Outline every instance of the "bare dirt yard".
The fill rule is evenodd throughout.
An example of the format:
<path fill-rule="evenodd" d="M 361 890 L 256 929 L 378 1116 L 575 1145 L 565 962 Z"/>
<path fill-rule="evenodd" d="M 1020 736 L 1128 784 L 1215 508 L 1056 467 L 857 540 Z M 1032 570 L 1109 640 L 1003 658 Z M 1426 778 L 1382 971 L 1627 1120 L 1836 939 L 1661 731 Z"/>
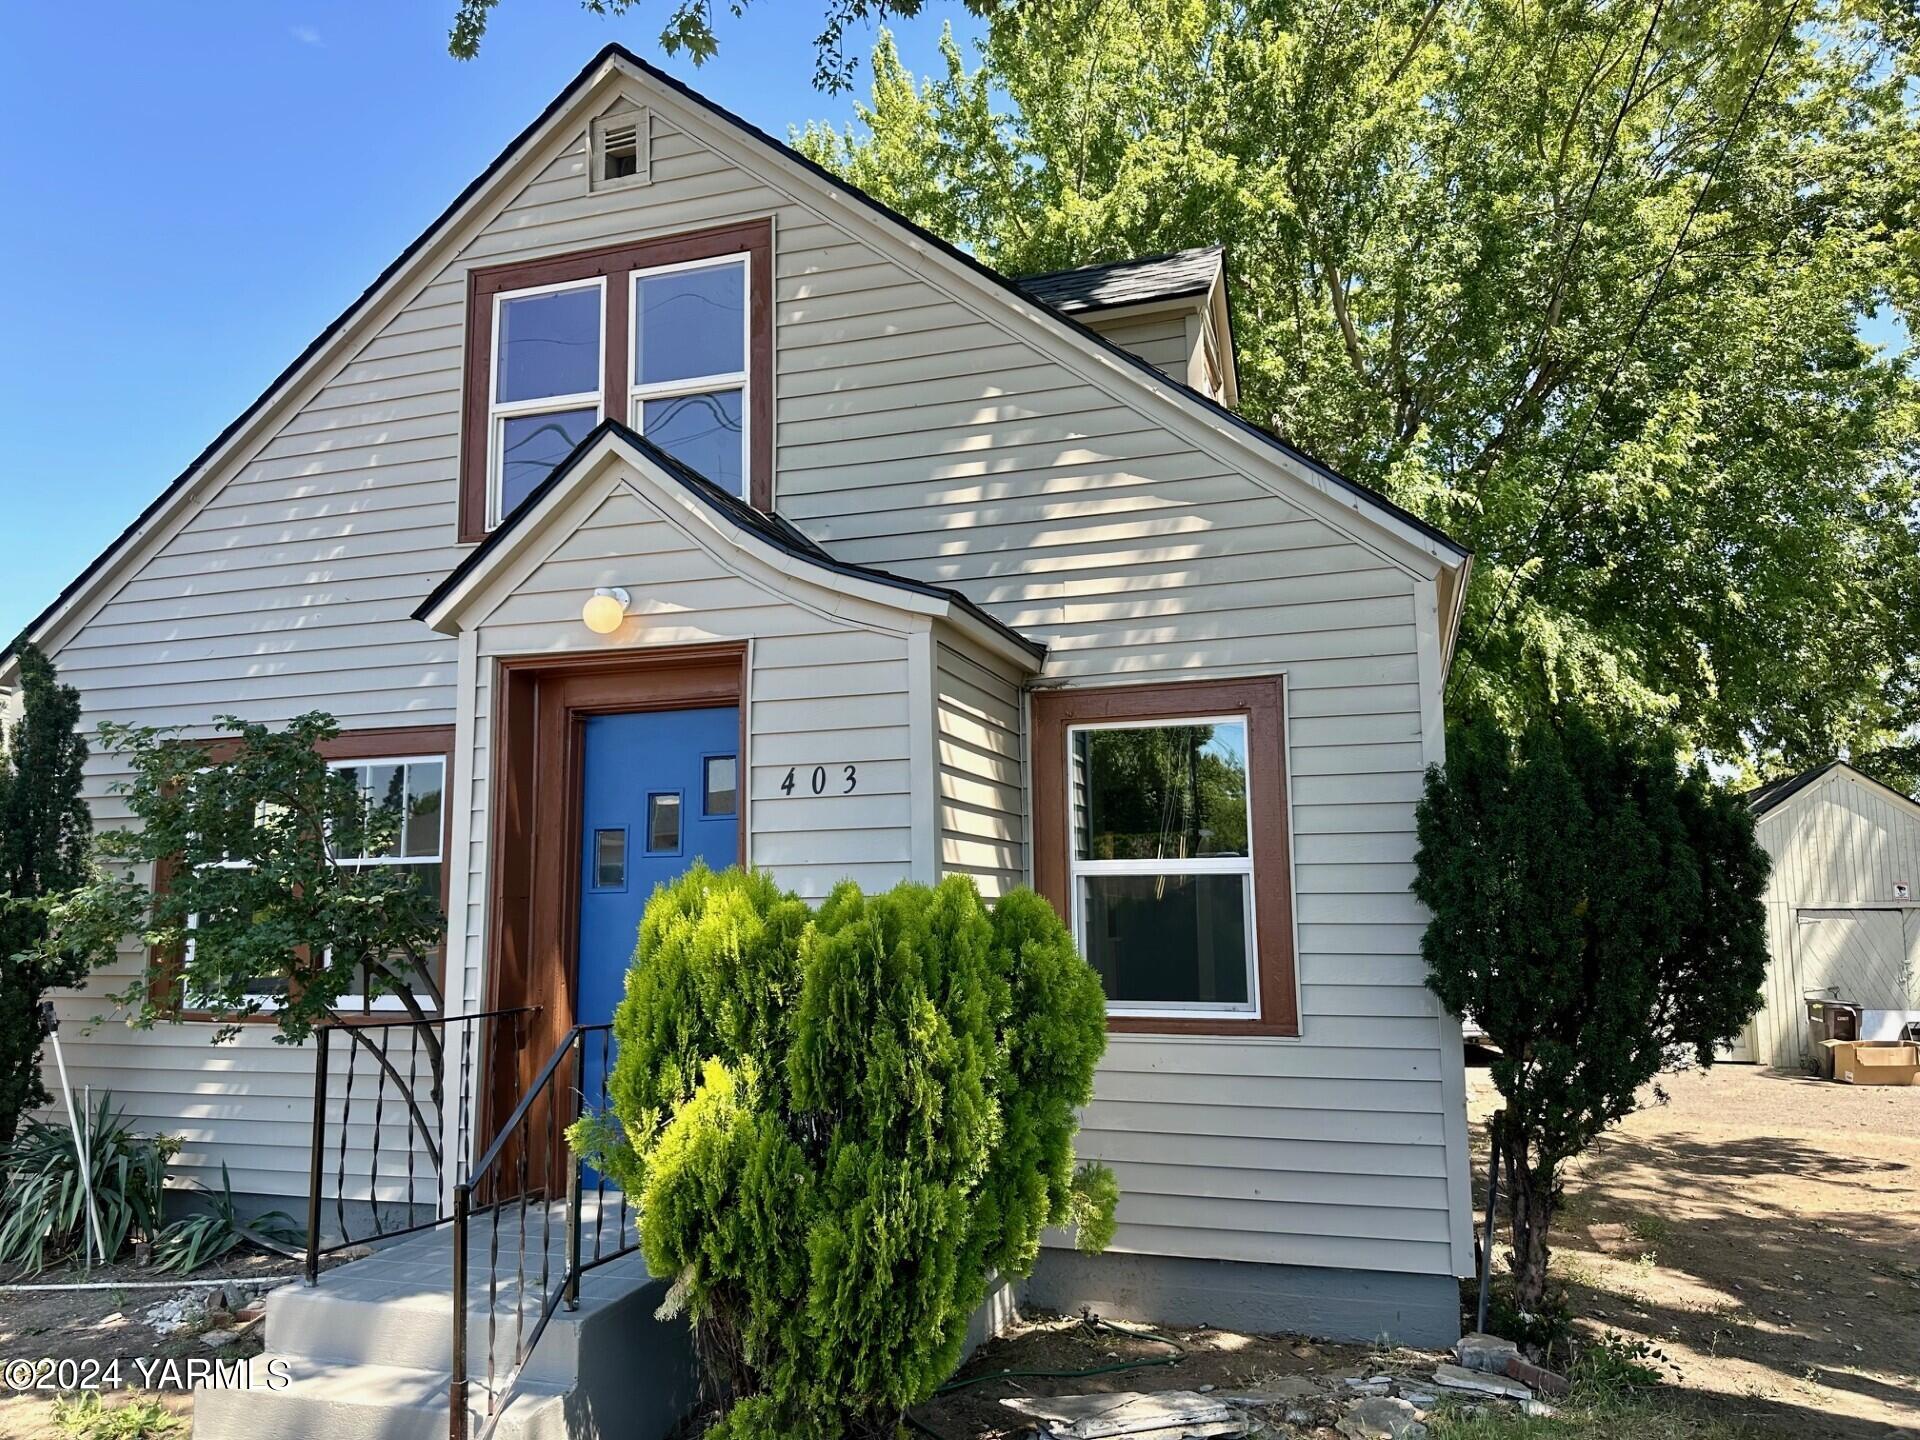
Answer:
<path fill-rule="evenodd" d="M 0 1440 L 66 1440 L 80 1427 L 55 1423 L 60 1396 L 95 1391 L 106 1408 L 137 1401 L 156 1418 L 147 1433 L 186 1435 L 193 1364 L 255 1356 L 261 1349 L 258 1324 L 223 1344 L 236 1320 L 222 1308 L 228 1297 L 212 1284 L 176 1285 L 147 1268 L 119 1262 L 111 1266 L 63 1267 L 35 1275 L 0 1274 L 0 1282 L 31 1285 L 82 1284 L 88 1289 L 0 1290 L 0 1359 L 8 1368 L 0 1378 Z M 297 1275 L 299 1262 L 256 1253 L 238 1253 L 187 1276 L 194 1282 L 231 1281 L 235 1299 L 246 1300 Z M 181 1418 L 177 1430 L 168 1430 L 157 1409 Z M 138 1431 L 128 1429 L 119 1440 L 133 1440 Z"/>
<path fill-rule="evenodd" d="M 1753 1433 L 1839 1440 L 1920 1435 L 1920 1087 L 1858 1087 L 1754 1067 L 1728 1065 L 1665 1079 L 1666 1102 L 1650 1100 L 1574 1165 L 1554 1241 L 1554 1267 L 1567 1283 L 1577 1328 L 1593 1336 L 1607 1329 L 1655 1342 L 1678 1369 L 1663 1394 Z M 1476 1132 L 1476 1194 L 1484 1205 L 1485 1121 L 1499 1099 L 1484 1070 L 1469 1069 L 1469 1108 Z"/>

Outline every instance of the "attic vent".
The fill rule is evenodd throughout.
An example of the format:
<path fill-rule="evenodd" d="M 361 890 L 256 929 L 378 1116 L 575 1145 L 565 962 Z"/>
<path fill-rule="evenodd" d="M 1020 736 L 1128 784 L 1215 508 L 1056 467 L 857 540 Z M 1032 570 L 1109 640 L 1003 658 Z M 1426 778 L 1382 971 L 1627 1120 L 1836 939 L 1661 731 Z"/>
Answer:
<path fill-rule="evenodd" d="M 597 190 L 646 183 L 649 167 L 649 118 L 645 112 L 626 110 L 600 117 L 593 122 L 592 134 L 590 188 Z"/>

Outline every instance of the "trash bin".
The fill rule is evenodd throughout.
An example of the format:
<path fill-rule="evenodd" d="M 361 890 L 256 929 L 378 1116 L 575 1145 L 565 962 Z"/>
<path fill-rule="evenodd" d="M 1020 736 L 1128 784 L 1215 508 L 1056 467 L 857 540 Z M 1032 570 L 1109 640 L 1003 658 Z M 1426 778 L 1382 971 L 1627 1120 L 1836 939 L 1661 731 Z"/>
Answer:
<path fill-rule="evenodd" d="M 1815 1073 L 1831 1078 L 1832 1053 L 1823 1042 L 1857 1040 L 1860 1035 L 1862 1006 L 1826 998 L 1817 999 L 1808 997 L 1805 1002 L 1808 1017 L 1811 1066 Z"/>

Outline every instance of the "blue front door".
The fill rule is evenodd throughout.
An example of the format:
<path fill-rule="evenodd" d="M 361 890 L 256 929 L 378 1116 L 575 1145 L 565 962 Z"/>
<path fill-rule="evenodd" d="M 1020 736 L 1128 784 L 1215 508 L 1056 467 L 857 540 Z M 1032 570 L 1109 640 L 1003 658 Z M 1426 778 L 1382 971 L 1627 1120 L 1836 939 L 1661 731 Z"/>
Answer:
<path fill-rule="evenodd" d="M 656 885 L 675 879 L 699 859 L 716 871 L 737 863 L 742 776 L 739 761 L 739 711 L 728 707 L 591 716 L 585 720 L 576 1024 L 607 1023 L 624 993 L 642 912 Z M 584 1096 L 589 1107 L 599 1108 L 602 1076 L 598 1044 L 587 1045 Z"/>

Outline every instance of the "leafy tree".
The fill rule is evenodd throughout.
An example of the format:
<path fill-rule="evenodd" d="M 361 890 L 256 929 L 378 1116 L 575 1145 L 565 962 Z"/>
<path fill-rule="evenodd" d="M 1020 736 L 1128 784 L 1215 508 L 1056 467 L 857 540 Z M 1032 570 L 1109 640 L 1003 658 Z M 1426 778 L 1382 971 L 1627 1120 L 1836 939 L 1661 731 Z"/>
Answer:
<path fill-rule="evenodd" d="M 1524 1311 L 1539 1313 L 1547 1281 L 1548 1241 L 1564 1164 L 1637 1106 L 1639 1092 L 1665 1068 L 1689 1060 L 1704 1066 L 1759 1008 L 1767 962 L 1762 895 L 1769 861 L 1753 838 L 1753 817 L 1742 800 L 1679 768 L 1671 742 L 1610 736 L 1576 713 L 1532 724 L 1514 741 L 1485 718 L 1454 732 L 1445 768 L 1430 770 L 1419 813 L 1416 895 L 1433 913 L 1422 944 L 1431 988 L 1454 1014 L 1472 1014 L 1499 1051 L 1490 1072 L 1506 1103 L 1501 1138 L 1513 1233 L 1516 1301 Z"/>
<path fill-rule="evenodd" d="M 92 819 L 81 792 L 88 744 L 78 732 L 80 705 L 76 689 L 57 681 L 53 665 L 31 644 L 18 654 L 23 710 L 11 733 L 0 737 L 0 855 L 0 1150 L 12 1143 L 22 1114 L 48 1102 L 41 1076 L 40 1053 L 46 1034 L 41 1008 L 47 990 L 80 984 L 88 970 L 84 958 L 44 952 L 49 906 L 87 879 Z"/>
<path fill-rule="evenodd" d="M 1909 362 L 1861 340 L 1868 317 L 1904 322 L 1920 293 L 1912 217 L 1920 142 L 1909 9 L 1886 0 L 1822 0 L 1801 9 L 1762 0 L 1630 0 L 1522 5 L 1510 0 L 1077 0 L 999 13 L 975 69 L 948 38 L 944 72 L 918 85 L 884 34 L 874 52 L 872 96 L 847 132 L 811 125 L 796 143 L 867 191 L 1010 274 L 1225 241 L 1245 415 L 1460 536 L 1477 554 L 1451 701 L 1492 709 L 1512 724 L 1561 698 L 1673 724 L 1689 747 L 1760 769 L 1798 768 L 1846 750 L 1913 789 L 1920 773 L 1920 482 L 1916 482 L 1916 389 Z"/>
<path fill-rule="evenodd" d="M 435 964 L 445 927 L 436 886 L 426 883 L 424 867 L 356 864 L 361 857 L 393 855 L 411 812 L 397 776 L 383 793 L 363 793 L 355 771 L 331 767 L 318 748 L 340 731 L 332 716 L 313 711 L 277 730 L 227 714 L 216 718 L 225 736 L 220 742 L 185 738 L 178 729 L 105 723 L 99 737 L 131 772 L 121 791 L 138 827 L 109 832 L 99 840 L 106 867 L 53 912 L 47 948 L 100 959 L 131 934 L 166 960 L 161 975 L 140 974 L 113 998 L 137 1028 L 177 1019 L 186 1005 L 221 1022 L 215 1040 L 231 1039 L 245 1018 L 270 1012 L 283 1043 L 301 1043 L 345 1003 L 392 995 L 407 1015 L 423 1021 L 442 1007 Z M 390 1073 L 411 1105 L 420 1142 L 438 1157 L 437 1129 L 391 1061 L 351 1027 L 345 1032 Z M 437 1114 L 444 1075 L 441 1035 L 423 1023 L 414 1032 L 430 1066 L 430 1099 Z M 147 865 L 166 878 L 150 887 L 137 877 Z"/>
<path fill-rule="evenodd" d="M 696 867 L 650 900 L 615 1030 L 621 1045 L 611 1084 L 613 1115 L 583 1120 L 571 1138 L 639 1201 L 641 1236 L 650 1268 L 675 1278 L 671 1299 L 688 1307 L 721 1421 L 709 1434 L 734 1440 L 897 1435 L 905 1409 L 927 1398 L 959 1362 L 968 1318 L 985 1297 L 990 1277 L 1030 1273 L 1043 1226 L 1077 1223 L 1083 1247 L 1099 1249 L 1111 1238 L 1116 1187 L 1104 1169 L 1074 1170 L 1072 1140 L 1106 1036 L 1103 991 L 1046 902 L 1024 889 L 1001 898 L 989 913 L 965 878 L 868 897 L 843 883 L 816 913 L 763 875 Z"/>
<path fill-rule="evenodd" d="M 834 93 L 850 87 L 855 65 L 845 52 L 846 31 L 856 24 L 884 22 L 891 17 L 911 18 L 919 14 L 925 0 L 824 0 L 823 27 L 815 41 L 815 88 Z M 713 28 L 715 0 L 677 0 L 658 38 L 666 55 L 685 53 L 700 66 L 717 54 L 718 40 Z M 449 37 L 449 54 L 461 60 L 475 58 L 492 12 L 500 0 L 461 0 Z M 604 17 L 620 17 L 639 7 L 643 0 L 581 0 L 582 9 Z M 966 8 L 976 16 L 988 16 L 1007 6 L 1012 0 L 965 0 Z M 726 0 L 726 7 L 735 19 L 743 17 L 751 0 Z"/>

